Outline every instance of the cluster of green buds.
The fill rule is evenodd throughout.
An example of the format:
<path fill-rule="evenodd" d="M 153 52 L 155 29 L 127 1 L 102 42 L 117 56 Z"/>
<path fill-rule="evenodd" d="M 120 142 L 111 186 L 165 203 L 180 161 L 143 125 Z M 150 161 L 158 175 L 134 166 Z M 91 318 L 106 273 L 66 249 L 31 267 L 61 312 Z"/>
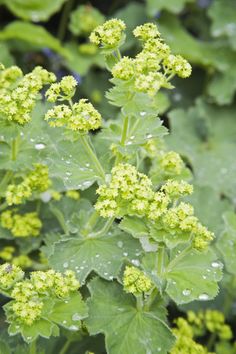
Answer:
<path fill-rule="evenodd" d="M 49 298 L 54 298 L 65 299 L 69 298 L 71 293 L 76 291 L 79 287 L 79 282 L 76 280 L 74 271 L 67 270 L 64 274 L 51 270 L 46 271 L 38 271 L 32 272 L 29 279 L 25 279 L 16 283 L 13 288 L 10 295 L 14 300 L 9 303 L 12 314 L 17 322 L 28 325 L 32 325 L 41 316 L 45 301 Z"/>
<path fill-rule="evenodd" d="M 105 18 L 104 17 L 98 10 L 90 5 L 80 5 L 77 9 L 72 12 L 70 18 L 69 28 L 74 35 L 80 36 L 86 36 L 86 35 L 91 33 L 95 28 L 103 23 Z"/>
<path fill-rule="evenodd" d="M 188 321 L 191 325 L 195 334 L 200 336 L 204 335 L 206 331 L 208 331 L 215 334 L 222 340 L 229 340 L 231 339 L 233 335 L 230 326 L 225 323 L 225 317 L 223 313 L 219 311 L 215 310 L 211 310 L 209 309 L 205 311 L 200 311 L 196 313 L 192 311 L 188 311 L 187 315 L 187 319 Z"/>
<path fill-rule="evenodd" d="M 8 205 L 15 205 L 23 203 L 27 199 L 28 199 L 32 196 L 34 192 L 41 193 L 47 190 L 51 184 L 49 177 L 48 166 L 40 164 L 34 164 L 34 170 L 29 173 L 20 184 L 12 184 L 8 185 L 6 192 L 6 201 Z"/>
<path fill-rule="evenodd" d="M 46 93 L 46 96 L 49 102 L 64 101 L 68 101 L 68 105 L 66 104 L 62 104 L 56 105 L 52 108 L 48 110 L 44 119 L 48 121 L 50 126 L 55 127 L 61 127 L 65 126 L 67 130 L 76 131 L 80 133 L 86 133 L 91 130 L 95 130 L 100 128 L 102 119 L 100 113 L 95 109 L 91 103 L 87 102 L 87 99 L 81 99 L 77 102 L 73 104 L 72 97 L 74 96 L 77 83 L 75 79 L 71 76 L 66 76 L 58 83 L 53 83 Z"/>
<path fill-rule="evenodd" d="M 131 293 L 136 295 L 140 294 L 144 292 L 146 293 L 150 291 L 153 287 L 153 284 L 151 280 L 139 269 L 135 267 L 131 266 L 126 266 L 123 277 L 123 283 L 124 289 L 127 293 Z"/>
<path fill-rule="evenodd" d="M 12 235 L 16 237 L 28 237 L 33 236 L 31 237 L 39 236 L 41 227 L 42 227 L 42 223 L 38 216 L 36 212 L 32 212 L 23 214 L 18 214 L 13 210 L 5 210 L 0 216 L 0 218 L 1 226 L 11 231 Z"/>
<path fill-rule="evenodd" d="M 24 75 L 19 67 L 15 66 L 5 69 L 4 66 L 1 66 L 0 71 L 0 115 L 4 117 L 6 120 L 14 122 L 23 125 L 31 120 L 31 113 L 34 107 L 39 93 L 43 86 L 54 82 L 56 78 L 55 75 L 40 67 L 36 67 L 31 73 Z"/>
<path fill-rule="evenodd" d="M 126 27 L 125 23 L 121 20 L 119 19 L 112 19 L 107 21 L 103 24 L 99 26 L 94 29 L 90 36 L 90 41 L 104 49 L 113 50 L 119 47 L 123 42 L 125 38 L 124 33 L 124 31 Z"/>
<path fill-rule="evenodd" d="M 24 275 L 24 272 L 17 266 L 13 265 L 9 263 L 5 263 L 5 264 L 0 265 L 0 289 L 3 289 L 1 290 L 6 291 L 10 289 L 18 282 L 23 279 Z"/>
<path fill-rule="evenodd" d="M 204 227 L 194 215 L 193 207 L 187 203 L 181 202 L 177 204 L 179 198 L 189 195 L 193 192 L 193 187 L 185 181 L 168 180 L 158 191 L 154 191 L 151 180 L 144 174 L 137 171 L 135 167 L 129 164 L 123 164 L 121 163 L 113 168 L 111 178 L 109 185 L 102 185 L 97 189 L 98 199 L 95 208 L 102 217 L 115 217 L 120 218 L 126 215 L 136 215 L 140 217 L 144 217 L 152 222 L 156 222 L 155 226 L 159 231 L 160 234 L 166 234 L 176 236 L 185 233 L 191 237 L 192 243 L 194 248 L 200 251 L 206 249 L 209 243 L 213 238 L 213 234 Z"/>
<path fill-rule="evenodd" d="M 190 76 L 191 72 L 191 66 L 184 58 L 179 55 L 175 55 L 171 54 L 170 47 L 164 42 L 156 25 L 152 23 L 147 23 L 143 25 L 136 27 L 133 32 L 136 37 L 141 40 L 142 46 L 142 50 L 135 58 L 125 57 L 122 58 L 113 66 L 112 71 L 113 78 L 122 82 L 129 82 L 131 92 L 142 92 L 147 94 L 152 97 L 163 87 L 169 89 L 173 88 L 169 81 L 176 75 L 182 78 L 186 78 Z M 106 41 L 103 37 L 103 32 L 100 28 L 94 30 L 90 37 L 92 42 L 98 44 L 107 45 Z M 104 28 L 109 25 L 110 21 L 108 21 L 101 27 Z M 114 22 L 118 20 L 110 20 Z M 108 33 L 105 30 L 104 33 Z"/>
<path fill-rule="evenodd" d="M 15 251 L 16 251 L 15 247 L 11 246 L 5 246 L 7 247 L 3 247 L 0 252 L 0 258 L 5 261 L 10 261 L 10 263 L 16 266 L 23 268 L 28 268 L 32 266 L 32 261 L 29 257 L 29 256 L 23 254 L 18 256 L 14 256 Z"/>
<path fill-rule="evenodd" d="M 191 326 L 185 319 L 180 317 L 175 322 L 177 327 L 172 329 L 173 332 L 176 337 L 176 341 L 174 347 L 171 349 L 170 354 L 178 354 L 189 353 L 196 354 L 194 353 L 201 354 L 214 354 L 209 352 L 208 351 L 208 350 L 200 344 L 195 342 L 194 339 L 194 334 L 193 330 Z"/>

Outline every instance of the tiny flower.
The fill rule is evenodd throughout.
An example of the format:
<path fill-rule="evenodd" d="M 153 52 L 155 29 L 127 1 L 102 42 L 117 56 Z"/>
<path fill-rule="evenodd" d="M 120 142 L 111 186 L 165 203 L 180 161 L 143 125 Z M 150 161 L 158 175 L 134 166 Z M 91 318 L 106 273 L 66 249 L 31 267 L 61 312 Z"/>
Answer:
<path fill-rule="evenodd" d="M 135 267 L 131 266 L 126 266 L 124 273 L 123 280 L 124 289 L 126 292 L 136 294 L 136 295 L 141 293 L 150 291 L 153 286 L 152 282 L 151 281 L 142 271 Z"/>

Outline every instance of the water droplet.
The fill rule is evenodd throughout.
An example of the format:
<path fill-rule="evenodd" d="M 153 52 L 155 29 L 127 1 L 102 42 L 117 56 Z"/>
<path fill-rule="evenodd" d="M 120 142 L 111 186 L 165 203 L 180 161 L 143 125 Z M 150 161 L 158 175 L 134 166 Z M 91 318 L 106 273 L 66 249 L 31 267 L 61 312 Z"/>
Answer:
<path fill-rule="evenodd" d="M 222 264 L 220 263 L 221 262 L 215 261 L 211 263 L 211 266 L 214 268 L 222 268 Z"/>
<path fill-rule="evenodd" d="M 131 135 L 130 140 L 132 140 L 136 137 L 134 136 L 132 136 Z"/>
<path fill-rule="evenodd" d="M 127 144 L 128 145 L 132 145 L 132 141 L 128 141 Z"/>
<path fill-rule="evenodd" d="M 42 143 L 39 143 L 35 144 L 35 149 L 38 150 L 43 150 L 46 146 L 46 145 Z"/>
<path fill-rule="evenodd" d="M 145 113 L 147 112 L 144 111 L 140 112 L 141 117 L 142 116 L 145 116 L 147 114 Z"/>
<path fill-rule="evenodd" d="M 107 276 L 109 274 L 106 272 L 104 272 L 104 276 Z"/>
<path fill-rule="evenodd" d="M 33 338 L 29 336 L 28 335 L 27 340 L 31 340 Z"/>
<path fill-rule="evenodd" d="M 118 247 L 121 248 L 123 247 L 123 242 L 122 241 L 118 241 L 117 244 Z"/>
<path fill-rule="evenodd" d="M 203 275 L 202 277 L 205 281 L 207 278 L 207 276 Z"/>
<path fill-rule="evenodd" d="M 76 331 L 78 330 L 78 327 L 74 325 L 73 325 L 69 327 L 69 330 Z"/>
<path fill-rule="evenodd" d="M 191 294 L 191 290 L 189 289 L 184 289 L 182 292 L 183 295 L 185 296 L 189 296 Z"/>
<path fill-rule="evenodd" d="M 90 164 L 88 163 L 86 163 L 86 167 L 90 167 Z"/>
<path fill-rule="evenodd" d="M 101 256 L 98 254 L 96 254 L 95 257 L 98 258 Z"/>
<path fill-rule="evenodd" d="M 140 264 L 140 261 L 136 259 L 132 259 L 131 261 L 133 265 L 137 266 L 137 268 Z"/>
<path fill-rule="evenodd" d="M 40 197 L 42 201 L 46 203 L 50 201 L 51 199 L 51 193 L 47 191 L 43 193 L 41 193 Z"/>
<path fill-rule="evenodd" d="M 63 265 L 64 268 L 67 268 L 69 266 L 68 263 L 69 262 L 65 262 Z"/>
<path fill-rule="evenodd" d="M 68 176 L 71 176 L 73 174 L 70 172 L 66 172 L 67 177 Z"/>
<path fill-rule="evenodd" d="M 209 295 L 205 293 L 201 294 L 200 294 L 198 298 L 199 298 L 199 300 L 205 301 L 209 299 Z"/>
<path fill-rule="evenodd" d="M 82 318 L 81 317 L 78 313 L 74 313 L 76 314 L 73 314 L 72 319 L 74 321 L 78 321 Z"/>
<path fill-rule="evenodd" d="M 63 320 L 63 324 L 66 324 L 68 322 L 65 320 Z"/>
<path fill-rule="evenodd" d="M 159 353 L 161 351 L 161 347 L 158 347 L 157 350 Z"/>
<path fill-rule="evenodd" d="M 129 253 L 125 252 L 123 254 L 125 257 L 129 255 L 127 254 Z"/>
<path fill-rule="evenodd" d="M 153 137 L 152 134 L 147 134 L 146 137 L 148 139 L 152 138 Z"/>

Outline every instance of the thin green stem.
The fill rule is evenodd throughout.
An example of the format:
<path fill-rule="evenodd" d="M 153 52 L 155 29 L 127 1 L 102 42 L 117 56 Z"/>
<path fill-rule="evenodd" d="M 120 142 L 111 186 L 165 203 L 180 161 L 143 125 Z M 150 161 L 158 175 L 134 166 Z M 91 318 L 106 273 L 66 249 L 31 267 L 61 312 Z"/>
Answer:
<path fill-rule="evenodd" d="M 123 59 L 122 58 L 121 54 L 119 49 L 118 48 L 115 52 L 116 56 L 118 59 L 119 60 Z"/>
<path fill-rule="evenodd" d="M 37 352 L 36 344 L 36 340 L 34 340 L 34 341 L 30 343 L 29 348 L 29 354 L 36 354 Z"/>
<path fill-rule="evenodd" d="M 7 188 L 6 187 L 11 179 L 13 175 L 13 172 L 11 171 L 7 171 L 1 181 L 0 186 L 0 191 L 4 190 L 3 191 Z"/>
<path fill-rule="evenodd" d="M 99 217 L 99 215 L 96 211 L 95 209 L 89 218 L 85 226 L 81 231 L 81 234 L 85 236 L 87 236 L 96 224 Z"/>
<path fill-rule="evenodd" d="M 167 268 L 169 270 L 173 268 L 179 261 L 180 260 L 192 250 L 192 245 L 187 246 L 178 256 L 177 256 L 170 262 Z"/>
<path fill-rule="evenodd" d="M 67 339 L 67 340 L 60 351 L 59 354 L 66 354 L 66 353 L 68 349 L 71 344 L 71 340 L 69 339 Z"/>
<path fill-rule="evenodd" d="M 15 138 L 12 141 L 11 147 L 12 155 L 11 157 L 13 161 L 15 161 L 17 157 L 19 144 L 20 137 L 19 136 Z"/>
<path fill-rule="evenodd" d="M 80 135 L 80 140 L 81 142 L 88 154 L 91 158 L 94 164 L 99 175 L 103 181 L 104 183 L 105 181 L 105 173 L 94 151 L 91 146 L 91 141 L 89 141 L 89 139 L 87 135 Z"/>
<path fill-rule="evenodd" d="M 157 288 L 154 288 L 148 298 L 146 302 L 144 307 L 146 311 L 150 311 L 149 310 L 155 300 L 158 293 L 158 292 Z"/>
<path fill-rule="evenodd" d="M 59 25 L 58 32 L 57 36 L 60 41 L 63 41 L 65 36 L 68 22 L 69 15 L 73 7 L 74 0 L 68 0 L 65 5 L 63 10 Z"/>
<path fill-rule="evenodd" d="M 158 249 L 157 254 L 157 271 L 158 275 L 160 275 L 161 276 L 163 272 L 164 259 L 165 253 L 165 248 L 164 246 L 160 246 Z"/>
<path fill-rule="evenodd" d="M 51 204 L 50 209 L 51 211 L 57 219 L 59 223 L 65 234 L 68 234 L 69 232 L 68 227 L 67 227 L 63 213 L 58 209 L 56 208 L 52 205 Z"/>
<path fill-rule="evenodd" d="M 216 333 L 211 333 L 211 334 L 207 343 L 207 347 L 208 351 L 212 351 L 214 349 L 214 345 L 217 335 Z"/>
<path fill-rule="evenodd" d="M 106 223 L 105 224 L 102 229 L 97 232 L 90 235 L 90 237 L 98 238 L 98 237 L 102 236 L 109 231 L 109 230 L 113 223 L 115 219 L 115 217 L 111 217 L 113 218 L 108 219 Z"/>
<path fill-rule="evenodd" d="M 123 125 L 121 138 L 120 143 L 123 146 L 125 146 L 125 142 L 126 142 L 127 135 L 129 128 L 129 121 L 128 116 L 125 116 L 123 120 Z M 122 159 L 122 155 L 123 154 L 119 153 L 116 158 L 115 165 L 117 165 Z"/>
<path fill-rule="evenodd" d="M 143 306 L 143 296 L 141 293 L 140 295 L 136 295 L 136 304 L 137 308 L 139 311 L 142 310 Z"/>

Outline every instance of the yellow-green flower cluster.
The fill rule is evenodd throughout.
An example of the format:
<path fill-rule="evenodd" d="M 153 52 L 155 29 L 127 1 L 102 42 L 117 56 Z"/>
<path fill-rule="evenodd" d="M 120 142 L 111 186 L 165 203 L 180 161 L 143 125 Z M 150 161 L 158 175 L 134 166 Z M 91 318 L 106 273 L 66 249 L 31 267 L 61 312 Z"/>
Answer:
<path fill-rule="evenodd" d="M 134 30 L 133 32 L 134 36 L 145 42 L 151 39 L 160 37 L 160 33 L 157 27 L 154 23 L 146 23 L 143 25 L 137 26 Z"/>
<path fill-rule="evenodd" d="M 34 170 L 30 172 L 20 184 L 12 184 L 8 185 L 6 192 L 6 200 L 8 205 L 15 205 L 20 204 L 32 196 L 33 192 L 37 192 L 39 193 L 43 192 L 47 190 L 51 184 L 51 182 L 49 178 L 48 167 L 44 165 L 38 164 L 34 164 Z"/>
<path fill-rule="evenodd" d="M 93 31 L 90 36 L 90 40 L 91 42 L 104 48 L 114 48 L 119 47 L 122 41 L 123 37 L 123 33 L 126 27 L 125 23 L 121 20 L 117 19 L 113 19 L 106 21 L 104 24 L 97 27 Z"/>
<path fill-rule="evenodd" d="M 219 311 L 215 310 L 207 310 L 205 311 L 200 311 L 196 313 L 192 311 L 188 311 L 187 316 L 188 321 L 193 327 L 194 332 L 197 334 L 204 335 L 204 332 L 207 330 L 212 333 L 215 333 L 220 339 L 225 340 L 229 340 L 233 337 L 231 329 L 229 325 L 225 324 L 225 318 L 223 313 Z"/>
<path fill-rule="evenodd" d="M 18 321 L 27 325 L 32 325 L 34 321 L 40 318 L 44 304 L 44 301 L 51 297 L 64 299 L 69 298 L 71 292 L 76 291 L 79 287 L 79 282 L 76 280 L 74 272 L 69 270 L 62 274 L 53 270 L 43 272 L 41 271 L 32 272 L 30 278 L 16 283 L 11 293 L 11 297 L 14 299 L 11 303 L 11 308 Z"/>
<path fill-rule="evenodd" d="M 13 67 L 0 71 L 0 114 L 8 120 L 15 122 L 21 125 L 25 124 L 31 120 L 31 113 L 35 105 L 36 100 L 39 92 L 43 87 L 45 85 L 51 83 L 55 81 L 55 75 L 40 67 L 36 67 L 32 72 L 24 76 L 21 70 L 18 67 L 14 66 Z"/>
<path fill-rule="evenodd" d="M 128 203 L 133 211 L 138 213 L 145 214 L 150 201 L 153 197 L 154 193 L 152 190 L 152 184 L 150 180 L 147 176 L 143 174 L 138 172 L 134 166 L 127 164 L 119 164 L 112 169 L 112 174 L 111 181 L 109 186 L 103 185 L 98 188 L 97 192 L 100 196 L 95 206 L 96 210 L 104 217 L 109 217 L 123 213 L 122 208 L 122 204 Z"/>
<path fill-rule="evenodd" d="M 71 108 L 65 105 L 59 105 L 49 110 L 46 114 L 45 118 L 49 123 L 50 126 L 59 127 L 65 126 L 68 129 L 74 131 L 78 131 L 82 133 L 86 133 L 91 130 L 95 130 L 100 128 L 102 119 L 100 113 L 94 108 L 92 104 L 85 99 L 81 99 L 78 103 L 73 104 Z"/>
<path fill-rule="evenodd" d="M 53 83 L 50 87 L 46 92 L 45 96 L 46 96 L 48 101 L 51 102 L 56 102 L 57 100 L 62 101 L 71 99 L 74 96 L 77 84 L 77 82 L 73 76 L 64 76 L 61 81 L 57 83 Z"/>
<path fill-rule="evenodd" d="M 153 285 L 151 281 L 142 271 L 135 267 L 131 266 L 126 266 L 124 273 L 123 280 L 124 290 L 128 293 L 139 294 L 141 293 L 150 291 L 153 286 Z"/>
<path fill-rule="evenodd" d="M 20 267 L 24 269 L 26 268 L 30 268 L 31 267 L 33 263 L 31 259 L 30 260 L 29 256 L 25 255 L 22 254 L 22 255 L 17 256 L 13 258 L 11 262 L 12 262 L 13 265 Z"/>
<path fill-rule="evenodd" d="M 15 248 L 11 246 L 7 246 L 3 248 L 0 252 L 0 258 L 4 260 L 4 261 L 8 261 L 12 260 L 14 252 L 15 252 Z"/>
<path fill-rule="evenodd" d="M 89 5 L 81 5 L 74 11 L 72 13 L 70 17 L 70 22 L 69 27 L 73 34 L 78 35 L 85 35 L 89 34 L 98 26 L 104 22 L 104 16 L 95 8 Z"/>
<path fill-rule="evenodd" d="M 127 57 L 122 58 L 118 63 L 116 63 L 112 69 L 112 74 L 114 78 L 129 82 L 133 91 L 146 93 L 150 96 L 154 96 L 162 87 L 170 89 L 174 87 L 170 83 L 171 78 L 175 75 L 177 75 L 183 78 L 190 76 L 191 72 L 191 65 L 183 58 L 179 55 L 175 55 L 171 54 L 170 47 L 161 39 L 159 30 L 155 24 L 151 23 L 147 23 L 134 29 L 133 34 L 142 41 L 143 49 L 134 59 Z"/>
<path fill-rule="evenodd" d="M 177 327 L 172 330 L 174 334 L 176 337 L 176 341 L 174 347 L 171 349 L 170 354 L 186 354 L 184 353 L 193 354 L 211 354 L 202 345 L 195 342 L 193 336 L 194 338 L 194 334 L 192 328 L 184 318 L 179 318 L 174 322 L 176 322 L 176 326 Z"/>
<path fill-rule="evenodd" d="M 17 266 L 7 263 L 0 265 L 0 288 L 4 290 L 8 290 L 14 286 L 14 284 L 21 280 L 24 276 L 24 272 Z"/>
<path fill-rule="evenodd" d="M 175 206 L 174 202 L 176 203 L 178 198 L 191 194 L 193 190 L 192 186 L 183 181 L 169 181 L 161 187 L 159 191 L 154 192 L 151 180 L 145 175 L 137 171 L 135 167 L 131 165 L 121 163 L 113 168 L 111 178 L 109 185 L 102 185 L 96 190 L 99 195 L 95 208 L 102 217 L 121 217 L 134 214 L 141 217 L 145 217 L 153 222 L 158 220 L 156 226 L 163 235 L 181 235 L 184 233 L 191 238 L 192 244 L 195 249 L 201 251 L 207 248 L 208 244 L 212 240 L 214 235 L 204 226 L 199 222 L 198 218 L 194 216 L 194 209 L 190 204 L 182 202 Z"/>
<path fill-rule="evenodd" d="M 79 200 L 80 198 L 80 193 L 78 191 L 74 190 L 70 190 L 66 192 L 66 196 L 69 198 L 76 200 Z"/>
<path fill-rule="evenodd" d="M 187 181 L 180 180 L 182 181 L 171 180 L 167 180 L 160 190 L 164 191 L 167 194 L 173 199 L 179 198 L 184 196 L 191 195 L 193 192 L 193 186 L 186 182 Z"/>
<path fill-rule="evenodd" d="M 27 237 L 32 236 L 34 237 L 39 235 L 42 224 L 36 212 L 32 212 L 23 214 L 24 215 L 14 213 L 14 211 L 12 210 L 3 211 L 0 217 L 1 225 L 1 226 L 5 228 L 10 230 L 14 237 Z"/>
<path fill-rule="evenodd" d="M 169 152 L 161 154 L 158 160 L 159 164 L 161 170 L 163 170 L 165 174 L 170 175 L 175 175 L 173 176 L 180 175 L 184 167 L 184 164 L 182 159 L 179 154 L 173 151 L 169 151 Z"/>

